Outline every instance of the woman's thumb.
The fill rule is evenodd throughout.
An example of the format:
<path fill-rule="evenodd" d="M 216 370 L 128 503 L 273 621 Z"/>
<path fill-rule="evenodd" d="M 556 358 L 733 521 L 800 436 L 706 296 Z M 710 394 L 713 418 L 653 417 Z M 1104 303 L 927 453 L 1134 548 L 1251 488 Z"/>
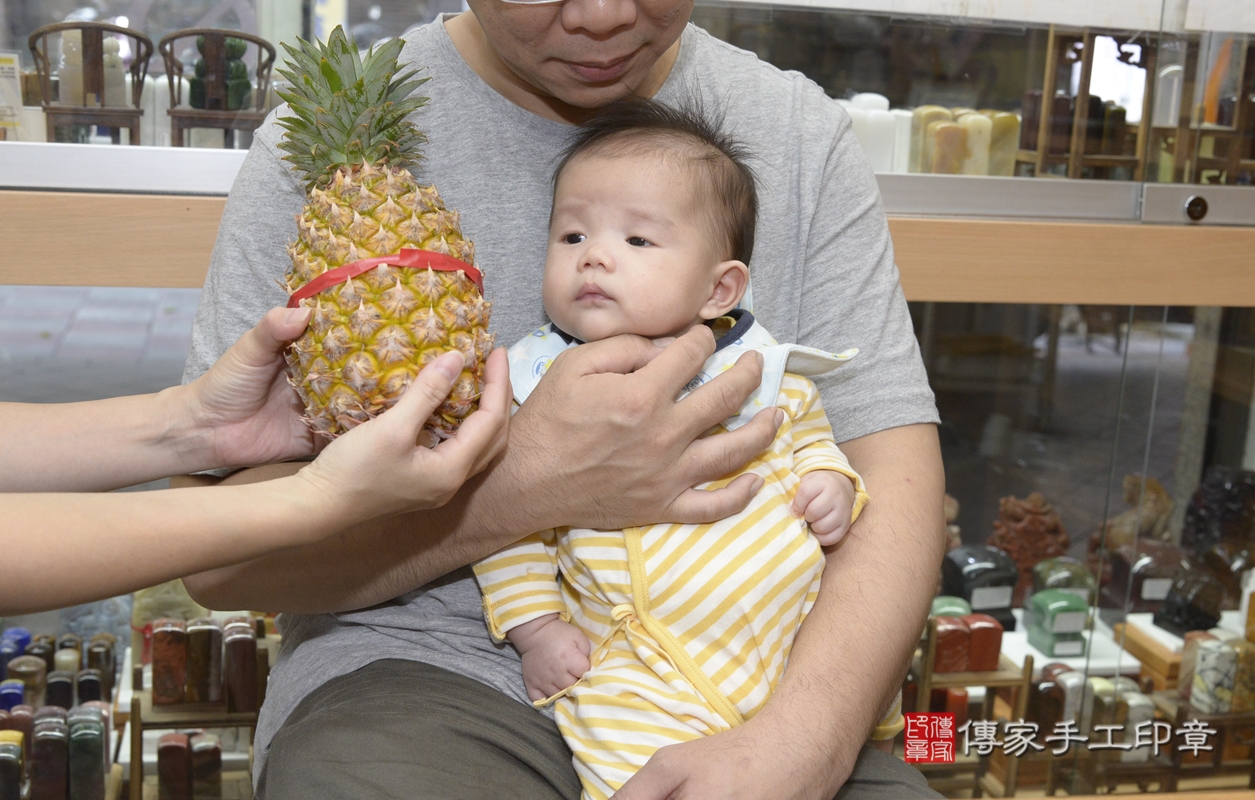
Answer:
<path fill-rule="evenodd" d="M 259 322 L 240 340 L 246 360 L 256 360 L 262 362 L 268 362 L 305 331 L 313 312 L 307 308 L 274 308 L 267 312 Z"/>
<path fill-rule="evenodd" d="M 416 433 L 435 410 L 447 397 L 455 381 L 462 371 L 465 361 L 463 354 L 455 349 L 440 356 L 421 370 L 389 413 L 395 415 L 400 414 L 406 423 L 414 426 Z"/>

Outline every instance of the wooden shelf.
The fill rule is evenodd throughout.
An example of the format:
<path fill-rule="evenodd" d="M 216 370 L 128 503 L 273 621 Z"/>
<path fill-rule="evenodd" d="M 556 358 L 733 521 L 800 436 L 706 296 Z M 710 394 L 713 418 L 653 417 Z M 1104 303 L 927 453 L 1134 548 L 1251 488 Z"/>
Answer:
<path fill-rule="evenodd" d="M 1082 154 L 1079 158 L 1082 166 L 1106 167 L 1117 166 L 1126 166 L 1136 168 L 1142 163 L 1142 159 L 1135 155 L 1124 155 L 1091 153 L 1093 154 Z M 1071 157 L 1068 153 L 1056 153 L 1052 152 L 1042 156 L 1042 162 L 1046 164 L 1067 163 Z M 1017 153 L 1016 162 L 1037 164 L 1038 156 L 1037 151 L 1021 150 Z M 1051 177 L 1044 175 L 1037 177 Z"/>
<path fill-rule="evenodd" d="M 933 672 L 931 684 L 933 689 L 958 688 L 973 686 L 980 686 L 997 688 L 1021 686 L 1024 680 L 1023 669 L 1010 660 L 1006 655 L 1000 654 L 999 670 L 993 671 L 984 671 L 943 673 Z"/>
<path fill-rule="evenodd" d="M 1108 154 L 1086 154 L 1081 157 L 1082 166 L 1123 166 L 1136 167 L 1141 163 L 1141 159 L 1136 156 Z"/>
<path fill-rule="evenodd" d="M 267 117 L 267 112 L 257 111 L 251 109 L 229 110 L 212 110 L 189 108 L 177 108 L 179 115 L 187 118 L 207 122 L 206 127 L 213 127 L 219 124 L 230 124 L 231 119 L 259 124 Z"/>
<path fill-rule="evenodd" d="M 132 710 L 137 701 L 141 704 L 142 722 L 145 729 L 217 728 L 236 727 L 256 727 L 258 712 L 228 712 L 225 702 L 217 703 L 185 704 L 165 706 L 152 704 L 150 691 L 146 690 L 135 693 L 132 702 Z"/>

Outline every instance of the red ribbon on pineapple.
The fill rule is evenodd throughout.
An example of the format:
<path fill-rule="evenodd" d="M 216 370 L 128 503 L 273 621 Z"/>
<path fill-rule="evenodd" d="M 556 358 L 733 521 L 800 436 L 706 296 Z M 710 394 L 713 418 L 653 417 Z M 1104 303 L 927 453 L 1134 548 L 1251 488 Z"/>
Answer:
<path fill-rule="evenodd" d="M 382 265 L 413 269 L 431 269 L 437 271 L 462 271 L 475 285 L 483 295 L 482 275 L 475 267 L 451 256 L 424 250 L 404 248 L 397 254 L 356 261 L 326 272 L 313 279 L 290 296 L 287 307 L 296 308 L 302 300 L 329 288 L 340 284 Z"/>

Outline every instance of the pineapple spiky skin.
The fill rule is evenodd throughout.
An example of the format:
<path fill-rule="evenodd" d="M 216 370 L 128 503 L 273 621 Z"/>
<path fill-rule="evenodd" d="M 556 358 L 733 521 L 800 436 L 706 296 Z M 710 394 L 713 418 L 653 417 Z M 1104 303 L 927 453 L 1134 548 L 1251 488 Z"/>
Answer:
<path fill-rule="evenodd" d="M 314 311 L 307 331 L 290 348 L 288 360 L 313 429 L 332 438 L 391 407 L 420 369 L 450 348 L 462 351 L 466 364 L 449 397 L 427 423 L 438 436 L 452 431 L 474 408 L 483 384 L 483 365 L 494 340 L 487 330 L 490 308 L 473 282 L 462 273 L 400 268 L 383 265 L 300 302 Z M 286 287 L 293 292 L 322 273 L 354 261 L 397 253 L 404 247 L 447 254 L 473 265 L 474 245 L 462 236 L 457 212 L 446 210 L 435 188 L 419 186 L 407 169 L 367 165 L 351 171 L 341 167 L 326 188 L 313 188 L 302 214 L 297 217 L 298 238 L 288 246 L 293 265 L 286 275 Z"/>
<path fill-rule="evenodd" d="M 397 254 L 404 248 L 437 252 L 474 265 L 474 245 L 462 235 L 458 213 L 445 207 L 434 186 L 420 186 L 406 167 L 421 158 L 418 148 L 426 139 L 406 117 L 427 101 L 415 91 L 427 79 L 416 79 L 414 69 L 399 75 L 400 40 L 392 40 L 362 55 L 338 26 L 325 43 L 298 40 L 295 47 L 284 44 L 291 67 L 280 71 L 291 87 L 279 93 L 292 113 L 277 120 L 287 133 L 279 146 L 307 186 L 307 202 L 297 219 L 298 237 L 288 248 L 292 263 L 284 284 L 293 293 L 321 274 L 359 260 Z M 461 350 L 466 363 L 449 396 L 425 426 L 439 439 L 449 434 L 474 410 L 483 384 L 483 368 L 494 338 L 487 332 L 490 308 L 475 284 L 463 273 L 382 265 L 300 301 L 314 310 L 307 330 L 290 348 L 287 356 L 293 384 L 306 404 L 307 420 L 316 432 L 332 438 L 392 407 L 420 370 L 443 352 Z"/>

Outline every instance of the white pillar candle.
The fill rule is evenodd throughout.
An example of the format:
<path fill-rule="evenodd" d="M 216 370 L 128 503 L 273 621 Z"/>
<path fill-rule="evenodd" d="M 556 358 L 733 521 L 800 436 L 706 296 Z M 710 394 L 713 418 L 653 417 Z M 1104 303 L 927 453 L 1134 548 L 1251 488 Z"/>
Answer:
<path fill-rule="evenodd" d="M 895 148 L 895 117 L 888 110 L 875 110 L 867 112 L 867 139 L 864 148 L 873 171 L 877 173 L 887 173 L 892 171 Z"/>
<path fill-rule="evenodd" d="M 850 101 L 854 107 L 861 108 L 870 111 L 889 111 L 889 99 L 879 93 L 860 93 L 855 95 Z"/>
<path fill-rule="evenodd" d="M 855 107 L 851 107 L 846 110 L 851 119 L 852 125 L 852 131 L 860 144 L 866 153 L 869 133 L 868 126 L 868 112 L 863 109 Z"/>
<path fill-rule="evenodd" d="M 983 114 L 970 113 L 959 117 L 958 124 L 966 131 L 966 154 L 961 167 L 961 175 L 989 175 L 990 148 L 992 129 L 992 121 Z"/>
<path fill-rule="evenodd" d="M 903 109 L 894 109 L 889 112 L 894 118 L 895 128 L 893 158 L 892 166 L 890 171 L 896 173 L 905 173 L 909 171 L 909 165 L 911 154 L 911 135 L 913 116 L 913 112 Z"/>
<path fill-rule="evenodd" d="M 225 138 L 223 129 L 201 128 L 184 129 L 185 145 L 197 148 L 223 149 L 225 145 Z"/>
<path fill-rule="evenodd" d="M 147 146 L 156 146 L 156 128 L 164 124 L 169 124 L 163 111 L 159 117 L 156 111 L 156 96 L 161 92 L 166 90 L 166 84 L 164 76 L 159 79 L 151 75 L 147 75 L 144 80 L 144 87 L 142 92 L 140 106 L 145 111 L 140 121 L 140 134 L 141 144 Z M 130 77 L 128 73 L 128 91 L 129 89 Z"/>
<path fill-rule="evenodd" d="M 18 120 L 17 141 L 34 142 L 46 142 L 46 116 L 41 106 L 24 106 L 17 109 Z"/>

